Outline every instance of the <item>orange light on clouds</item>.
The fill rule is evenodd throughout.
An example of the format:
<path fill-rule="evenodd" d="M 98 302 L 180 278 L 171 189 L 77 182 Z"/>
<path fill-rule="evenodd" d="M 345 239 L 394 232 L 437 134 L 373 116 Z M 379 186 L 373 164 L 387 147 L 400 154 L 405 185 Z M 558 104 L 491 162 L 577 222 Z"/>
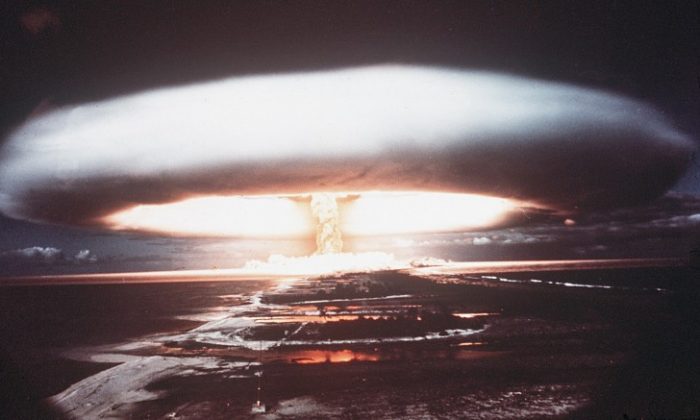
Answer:
<path fill-rule="evenodd" d="M 172 203 L 140 205 L 112 214 L 105 219 L 106 224 L 113 229 L 158 232 L 186 236 L 260 237 L 290 237 L 306 235 L 314 229 L 309 211 L 304 204 L 285 197 L 265 196 L 206 196 L 187 199 Z"/>
<path fill-rule="evenodd" d="M 104 222 L 112 229 L 157 232 L 185 236 L 261 237 L 298 237 L 312 235 L 316 228 L 310 207 L 310 194 L 294 196 L 211 196 L 192 198 L 172 203 L 140 205 L 115 213 L 105 218 Z M 507 199 L 469 194 L 414 192 L 367 192 L 363 193 L 336 193 L 336 197 L 343 198 L 340 208 L 340 228 L 344 234 L 359 236 L 450 231 L 489 227 L 502 221 L 508 213 L 517 208 L 517 203 Z"/>
<path fill-rule="evenodd" d="M 363 194 L 357 199 L 349 203 L 343 211 L 342 229 L 345 234 L 362 236 L 370 235 L 437 232 L 463 230 L 492 226 L 503 220 L 507 213 L 515 209 L 516 205 L 510 200 L 482 195 L 447 193 L 407 192 L 372 192 Z"/>

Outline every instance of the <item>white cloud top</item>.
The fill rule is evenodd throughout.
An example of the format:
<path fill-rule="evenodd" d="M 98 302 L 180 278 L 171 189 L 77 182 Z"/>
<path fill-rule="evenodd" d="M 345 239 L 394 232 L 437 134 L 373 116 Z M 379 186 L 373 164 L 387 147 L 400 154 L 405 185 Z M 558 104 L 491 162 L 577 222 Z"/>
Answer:
<path fill-rule="evenodd" d="M 692 142 L 649 106 L 624 97 L 585 88 L 506 75 L 438 68 L 387 65 L 339 70 L 243 77 L 149 91 L 92 103 L 64 107 L 29 120 L 11 134 L 0 155 L 0 211 L 12 217 L 75 224 L 91 223 L 107 214 L 139 204 L 163 203 L 204 194 L 305 194 L 317 191 L 417 190 L 476 193 L 531 201 L 556 210 L 623 204 L 659 195 L 683 173 L 694 148 Z"/>

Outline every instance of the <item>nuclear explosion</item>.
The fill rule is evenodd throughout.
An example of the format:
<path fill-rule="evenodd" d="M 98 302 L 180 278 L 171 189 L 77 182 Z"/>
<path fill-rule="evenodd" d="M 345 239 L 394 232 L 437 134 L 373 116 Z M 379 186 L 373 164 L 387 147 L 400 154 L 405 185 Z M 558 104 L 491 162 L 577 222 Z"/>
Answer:
<path fill-rule="evenodd" d="M 317 249 L 315 254 L 322 254 L 341 253 L 343 246 L 338 204 L 337 205 L 336 195 L 329 193 L 315 193 L 311 195 L 311 210 L 314 217 L 317 221 L 316 230 L 316 241 Z"/>

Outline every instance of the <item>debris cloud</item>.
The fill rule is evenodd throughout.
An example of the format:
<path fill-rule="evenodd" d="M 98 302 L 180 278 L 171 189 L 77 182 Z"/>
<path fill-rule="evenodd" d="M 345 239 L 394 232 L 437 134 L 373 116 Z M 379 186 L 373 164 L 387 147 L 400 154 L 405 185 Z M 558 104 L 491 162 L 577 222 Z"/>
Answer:
<path fill-rule="evenodd" d="M 341 253 L 343 246 L 338 205 L 335 195 L 330 193 L 315 193 L 311 195 L 311 208 L 313 216 L 317 219 L 316 236 L 316 243 L 317 247 L 316 254 L 322 254 Z"/>

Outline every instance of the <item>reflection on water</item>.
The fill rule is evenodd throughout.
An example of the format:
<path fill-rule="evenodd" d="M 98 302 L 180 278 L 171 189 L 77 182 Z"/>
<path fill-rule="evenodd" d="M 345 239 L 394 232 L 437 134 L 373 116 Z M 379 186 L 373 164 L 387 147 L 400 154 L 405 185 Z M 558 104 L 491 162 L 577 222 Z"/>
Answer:
<path fill-rule="evenodd" d="M 477 346 L 481 346 L 485 344 L 484 342 L 462 342 L 456 345 L 459 347 L 466 347 Z"/>
<path fill-rule="evenodd" d="M 333 351 L 321 350 L 307 350 L 296 352 L 289 357 L 288 361 L 299 364 L 335 363 L 341 363 L 355 361 L 379 361 L 380 357 L 377 353 L 361 352 L 345 349 L 347 350 L 337 350 Z"/>
<path fill-rule="evenodd" d="M 387 348 L 383 347 L 379 348 L 369 349 L 345 349 L 335 350 L 313 349 L 278 352 L 274 358 L 288 363 L 301 364 L 338 363 L 357 362 L 400 361 L 435 359 L 445 359 L 460 360 L 477 359 L 496 356 L 504 352 L 470 350 L 455 348 L 415 348 L 403 347 Z M 459 343 L 458 346 L 479 346 L 485 344 L 481 342 Z"/>
<path fill-rule="evenodd" d="M 287 315 L 285 316 L 263 317 L 255 317 L 255 322 L 262 324 L 273 324 L 296 323 L 322 323 L 344 321 L 357 321 L 361 316 L 365 319 L 379 320 L 380 319 L 389 319 L 389 316 L 379 315 Z"/>
<path fill-rule="evenodd" d="M 269 311 L 274 314 L 279 313 L 288 313 L 290 312 L 310 315 L 315 314 L 337 315 L 358 314 L 389 313 L 403 313 L 413 308 L 418 309 L 424 308 L 422 304 L 405 304 L 394 303 L 390 304 L 384 304 L 346 305 L 342 306 L 336 305 L 319 304 L 315 305 L 304 305 L 296 304 L 283 308 Z"/>
<path fill-rule="evenodd" d="M 499 313 L 479 312 L 481 313 L 453 313 L 453 316 L 464 319 L 471 319 L 479 317 L 491 316 L 500 315 Z"/>
<path fill-rule="evenodd" d="M 387 314 L 366 313 L 360 314 L 339 314 L 321 313 L 317 311 L 312 312 L 310 311 L 305 313 L 281 315 L 275 314 L 268 316 L 264 316 L 254 317 L 255 322 L 261 324 L 309 323 L 323 323 L 343 321 L 356 321 L 361 318 L 375 320 L 380 320 L 391 319 L 393 315 Z M 451 314 L 456 317 L 463 319 L 471 319 L 481 317 L 496 316 L 500 313 L 483 312 L 473 313 L 459 312 Z M 418 316 L 416 318 L 419 322 L 422 318 Z"/>

